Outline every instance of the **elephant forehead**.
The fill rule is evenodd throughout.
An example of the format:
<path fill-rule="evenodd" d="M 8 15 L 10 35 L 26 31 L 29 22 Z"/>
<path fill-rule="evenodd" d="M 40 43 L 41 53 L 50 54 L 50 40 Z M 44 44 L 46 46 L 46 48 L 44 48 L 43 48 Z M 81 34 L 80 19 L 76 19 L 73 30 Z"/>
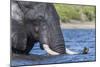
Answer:
<path fill-rule="evenodd" d="M 44 17 L 45 12 L 46 4 L 40 4 L 36 6 L 32 6 L 35 8 L 30 9 L 26 12 L 25 17 L 28 19 L 33 19 L 31 20 L 37 19 L 41 19 L 41 17 Z"/>

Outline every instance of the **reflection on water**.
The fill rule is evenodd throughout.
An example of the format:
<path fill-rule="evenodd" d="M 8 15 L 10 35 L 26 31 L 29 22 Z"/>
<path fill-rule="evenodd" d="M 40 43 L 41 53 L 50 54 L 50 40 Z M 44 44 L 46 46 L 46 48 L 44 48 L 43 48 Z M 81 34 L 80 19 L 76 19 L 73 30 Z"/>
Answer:
<path fill-rule="evenodd" d="M 32 60 L 34 61 L 29 60 L 31 61 L 27 60 L 19 60 L 21 59 L 17 60 L 12 60 L 11 65 L 29 65 L 34 64 L 32 65 L 39 64 L 44 64 L 59 63 L 64 63 L 75 62 L 90 61 L 95 61 L 95 29 L 64 29 L 62 30 L 65 42 L 65 44 L 66 48 L 70 48 L 68 49 L 79 52 L 82 52 L 83 48 L 85 47 L 89 48 L 89 53 L 84 55 L 83 54 L 77 55 L 62 55 L 50 57 L 49 58 L 45 55 L 47 55 L 46 52 L 46 51 L 40 49 L 39 44 L 39 43 L 36 44 L 31 51 L 30 54 L 35 54 L 45 56 L 46 59 L 44 59 L 40 61 L 36 61 Z"/>

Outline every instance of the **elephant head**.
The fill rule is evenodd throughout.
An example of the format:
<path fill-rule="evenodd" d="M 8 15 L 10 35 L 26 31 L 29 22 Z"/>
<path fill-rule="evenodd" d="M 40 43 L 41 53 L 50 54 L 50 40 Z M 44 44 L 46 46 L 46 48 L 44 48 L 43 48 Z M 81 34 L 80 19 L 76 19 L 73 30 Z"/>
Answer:
<path fill-rule="evenodd" d="M 15 9 L 11 9 L 12 13 L 11 18 L 11 37 L 12 35 L 11 40 L 12 48 L 15 53 L 29 53 L 29 52 L 32 48 L 34 44 L 34 43 L 39 42 L 40 42 L 41 48 L 45 50 L 48 54 L 52 55 L 67 54 L 65 53 L 70 54 L 78 54 L 75 52 L 73 52 L 67 49 L 66 50 L 65 47 L 64 40 L 60 26 L 60 21 L 58 20 L 60 20 L 55 8 L 54 7 L 52 3 L 43 3 L 35 2 L 19 1 L 16 1 L 12 2 L 11 8 L 17 8 Z M 67 50 L 67 53 L 66 51 Z"/>

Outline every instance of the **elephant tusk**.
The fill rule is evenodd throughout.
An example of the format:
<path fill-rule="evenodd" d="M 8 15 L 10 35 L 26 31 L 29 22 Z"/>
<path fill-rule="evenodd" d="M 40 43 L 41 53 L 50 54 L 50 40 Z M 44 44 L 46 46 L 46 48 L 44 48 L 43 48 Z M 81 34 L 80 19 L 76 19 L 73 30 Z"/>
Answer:
<path fill-rule="evenodd" d="M 76 54 L 80 54 L 77 52 L 72 51 L 67 48 L 66 49 L 66 53 L 70 55 Z"/>
<path fill-rule="evenodd" d="M 53 55 L 60 55 L 60 53 L 58 53 L 50 49 L 50 48 L 47 44 L 43 44 L 43 47 L 45 51 L 47 51 L 48 54 Z"/>
<path fill-rule="evenodd" d="M 47 51 L 48 54 L 53 55 L 60 55 L 60 53 L 53 51 L 47 44 L 43 44 L 43 47 L 45 51 Z M 71 55 L 77 54 L 81 54 L 81 53 L 69 50 L 70 49 L 66 48 L 66 54 Z M 88 48 L 84 48 L 83 51 L 82 55 L 83 54 L 87 54 L 89 50 Z M 86 51 L 86 49 L 87 49 L 87 50 Z"/>
<path fill-rule="evenodd" d="M 49 48 L 50 47 L 46 44 L 43 44 L 43 47 L 45 51 L 47 51 L 48 54 L 53 55 L 60 55 L 60 53 L 58 53 Z M 79 53 L 72 51 L 67 48 L 66 49 L 66 54 L 72 55 L 75 54 L 79 54 Z"/>
<path fill-rule="evenodd" d="M 66 48 L 66 53 L 70 55 L 77 54 L 87 54 L 89 52 L 89 48 L 85 47 L 84 48 L 82 52 L 82 53 L 72 51 Z"/>

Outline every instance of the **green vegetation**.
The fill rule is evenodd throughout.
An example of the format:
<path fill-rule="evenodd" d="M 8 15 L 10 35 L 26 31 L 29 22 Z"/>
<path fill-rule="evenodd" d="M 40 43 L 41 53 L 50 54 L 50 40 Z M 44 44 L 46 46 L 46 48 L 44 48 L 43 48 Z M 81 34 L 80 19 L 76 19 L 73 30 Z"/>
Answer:
<path fill-rule="evenodd" d="M 70 20 L 74 20 L 87 21 L 95 21 L 95 7 L 93 6 L 88 6 L 74 5 L 60 4 L 54 4 L 55 8 L 56 8 L 57 12 L 59 15 L 62 22 L 68 22 Z"/>

